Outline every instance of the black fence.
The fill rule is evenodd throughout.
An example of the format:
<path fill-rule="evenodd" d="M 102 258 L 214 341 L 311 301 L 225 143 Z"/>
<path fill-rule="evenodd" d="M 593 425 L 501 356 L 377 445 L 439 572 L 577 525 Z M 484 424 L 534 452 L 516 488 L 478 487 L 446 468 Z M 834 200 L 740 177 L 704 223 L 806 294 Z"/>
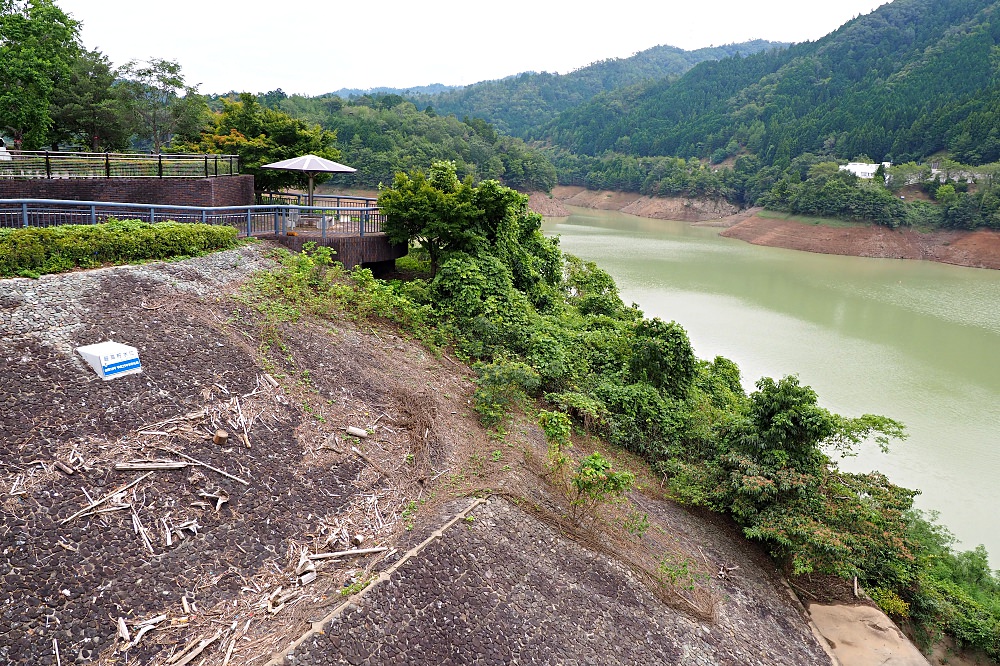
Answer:
<path fill-rule="evenodd" d="M 99 153 L 37 151 L 0 151 L 0 178 L 29 179 L 134 178 L 208 178 L 240 175 L 240 170 L 238 155 Z"/>

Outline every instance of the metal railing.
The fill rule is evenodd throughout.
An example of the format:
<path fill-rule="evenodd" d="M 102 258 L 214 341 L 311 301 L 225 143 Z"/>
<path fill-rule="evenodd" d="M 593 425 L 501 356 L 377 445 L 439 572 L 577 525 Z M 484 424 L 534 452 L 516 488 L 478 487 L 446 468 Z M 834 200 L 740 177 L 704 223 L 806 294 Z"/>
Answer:
<path fill-rule="evenodd" d="M 313 194 L 313 205 L 335 208 L 348 208 L 355 207 L 359 208 L 372 207 L 377 207 L 377 198 L 345 195 L 331 195 Z M 264 205 L 270 204 L 287 205 L 308 205 L 308 194 L 303 194 L 291 192 L 278 192 L 260 191 L 255 193 L 255 200 L 257 204 Z"/>
<path fill-rule="evenodd" d="M 314 207 L 291 205 L 267 205 L 220 207 L 204 207 L 151 204 L 29 199 L 0 199 L 0 228 L 48 227 L 69 224 L 94 224 L 112 219 L 138 219 L 152 223 L 166 221 L 230 225 L 236 227 L 243 236 L 280 235 L 296 229 L 305 236 L 314 233 L 322 238 L 335 235 L 362 236 L 381 233 L 383 215 L 377 207 Z"/>
<path fill-rule="evenodd" d="M 29 179 L 134 178 L 205 178 L 240 175 L 239 157 L 235 155 L 193 154 L 160 154 L 59 152 L 47 151 L 2 151 L 0 155 L 0 178 Z"/>

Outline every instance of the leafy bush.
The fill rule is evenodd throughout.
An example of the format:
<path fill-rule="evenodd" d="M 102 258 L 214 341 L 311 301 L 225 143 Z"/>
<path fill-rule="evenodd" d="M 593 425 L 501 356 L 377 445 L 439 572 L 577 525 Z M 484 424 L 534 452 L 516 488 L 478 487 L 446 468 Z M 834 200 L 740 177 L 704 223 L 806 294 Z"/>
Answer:
<path fill-rule="evenodd" d="M 683 328 L 675 322 L 665 323 L 658 318 L 643 321 L 637 326 L 633 340 L 633 352 L 628 367 L 630 377 L 633 382 L 646 382 L 676 398 L 684 398 L 695 376 L 696 359 L 688 337 Z"/>
<path fill-rule="evenodd" d="M 487 426 L 495 426 L 500 424 L 509 409 L 515 406 L 522 406 L 527 402 L 528 396 L 538 390 L 541 382 L 538 373 L 528 365 L 515 361 L 502 361 L 491 364 L 480 364 L 477 368 L 480 376 L 476 381 L 476 388 L 473 399 L 473 406 Z"/>
<path fill-rule="evenodd" d="M 113 221 L 92 225 L 68 225 L 40 228 L 9 229 L 0 234 L 0 276 L 8 277 L 17 275 L 34 276 L 80 268 L 88 268 L 102 265 L 199 255 L 207 252 L 234 247 L 239 242 L 236 229 L 228 226 L 164 222 L 152 224 L 136 220 Z"/>
<path fill-rule="evenodd" d="M 908 619 L 910 614 L 909 604 L 900 597 L 897 593 L 892 590 L 881 587 L 875 587 L 867 591 L 869 595 L 876 604 L 888 615 L 897 619 Z"/>
<path fill-rule="evenodd" d="M 593 511 L 601 503 L 610 499 L 615 500 L 624 496 L 635 485 L 635 478 L 633 474 L 624 471 L 620 472 L 614 470 L 611 462 L 597 451 L 581 461 L 570 481 L 574 494 L 572 501 L 574 507 L 581 508 L 585 511 Z"/>
<path fill-rule="evenodd" d="M 548 444 L 548 459 L 550 470 L 560 476 L 570 458 L 565 452 L 570 446 L 571 421 L 566 415 L 560 412 L 552 412 L 544 410 L 539 412 L 538 421 L 546 437 Z"/>

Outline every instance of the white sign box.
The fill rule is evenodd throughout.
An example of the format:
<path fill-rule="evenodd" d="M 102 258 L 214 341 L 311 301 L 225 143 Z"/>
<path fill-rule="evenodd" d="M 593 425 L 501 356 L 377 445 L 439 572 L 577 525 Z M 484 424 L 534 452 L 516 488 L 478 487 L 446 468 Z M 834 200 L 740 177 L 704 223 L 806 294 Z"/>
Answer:
<path fill-rule="evenodd" d="M 110 341 L 100 343 L 79 347 L 75 349 L 103 380 L 108 380 L 118 377 L 141 373 L 142 369 L 137 348 Z"/>

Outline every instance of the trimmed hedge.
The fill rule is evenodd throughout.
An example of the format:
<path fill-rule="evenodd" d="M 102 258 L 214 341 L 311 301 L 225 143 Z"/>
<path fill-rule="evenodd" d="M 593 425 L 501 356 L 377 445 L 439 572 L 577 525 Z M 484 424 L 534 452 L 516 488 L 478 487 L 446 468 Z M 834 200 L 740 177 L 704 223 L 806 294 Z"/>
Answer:
<path fill-rule="evenodd" d="M 106 223 L 91 225 L 68 225 L 40 228 L 0 229 L 0 277 L 24 276 L 30 277 L 82 268 L 96 267 L 106 264 L 123 264 L 148 260 L 195 256 L 212 251 L 233 248 L 238 242 L 238 231 L 231 226 L 168 222 L 151 223 L 135 220 L 112 220 Z"/>

